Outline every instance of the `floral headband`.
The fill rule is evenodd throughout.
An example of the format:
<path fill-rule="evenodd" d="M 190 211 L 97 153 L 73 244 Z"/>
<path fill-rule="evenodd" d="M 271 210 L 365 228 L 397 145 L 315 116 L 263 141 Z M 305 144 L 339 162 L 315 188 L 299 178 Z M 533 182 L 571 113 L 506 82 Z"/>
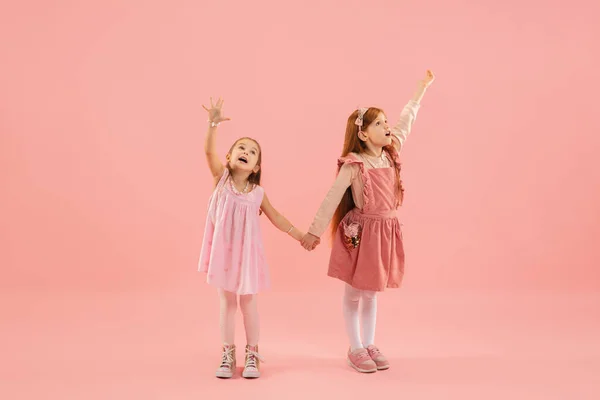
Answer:
<path fill-rule="evenodd" d="M 368 111 L 369 108 L 360 108 L 359 106 L 358 111 L 358 115 L 355 121 L 355 125 L 356 125 L 361 129 L 362 129 L 363 123 L 364 114 Z"/>

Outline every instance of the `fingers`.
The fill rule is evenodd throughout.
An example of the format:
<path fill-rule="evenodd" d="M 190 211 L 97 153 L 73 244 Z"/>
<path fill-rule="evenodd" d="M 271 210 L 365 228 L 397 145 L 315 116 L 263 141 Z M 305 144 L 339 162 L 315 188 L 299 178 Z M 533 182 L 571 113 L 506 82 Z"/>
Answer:
<path fill-rule="evenodd" d="M 223 100 L 220 96 L 217 100 L 216 105 L 214 102 L 212 97 L 210 97 L 210 100 L 211 108 L 218 108 L 218 109 L 222 108 L 222 107 L 224 103 L 224 98 Z M 208 110 L 207 108 L 203 106 L 206 110 Z"/>
<path fill-rule="evenodd" d="M 202 107 L 205 109 L 203 110 L 210 111 L 206 106 L 202 105 Z"/>
<path fill-rule="evenodd" d="M 314 247 L 314 241 L 307 239 L 302 241 L 302 245 L 305 249 L 309 251 L 313 249 Z"/>
<path fill-rule="evenodd" d="M 315 249 L 320 243 L 320 238 L 319 238 L 307 233 L 303 237 L 300 242 L 303 248 L 304 247 L 307 251 L 311 251 Z"/>
<path fill-rule="evenodd" d="M 305 246 L 305 248 L 306 250 L 311 251 L 315 249 L 320 243 L 320 241 L 319 240 L 315 240 L 310 242 Z"/>

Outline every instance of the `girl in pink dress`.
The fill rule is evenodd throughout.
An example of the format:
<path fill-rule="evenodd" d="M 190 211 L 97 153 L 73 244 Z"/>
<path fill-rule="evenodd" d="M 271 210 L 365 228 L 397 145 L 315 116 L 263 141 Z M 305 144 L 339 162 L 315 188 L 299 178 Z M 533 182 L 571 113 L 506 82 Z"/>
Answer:
<path fill-rule="evenodd" d="M 403 189 L 400 177 L 400 163 L 398 153 L 411 130 L 424 93 L 434 79 L 433 72 L 427 71 L 414 96 L 405 107 L 396 126 L 391 129 L 382 110 L 374 107 L 357 109 L 348 119 L 342 156 L 338 161 L 338 175 L 316 215 L 301 244 L 308 250 L 314 249 L 331 220 L 333 245 L 329 266 L 328 275 L 345 282 L 343 309 L 346 328 L 350 343 L 347 359 L 349 365 L 361 373 L 389 369 L 389 362 L 374 344 L 377 302 L 377 292 L 400 286 L 404 271 L 404 251 L 402 239 L 401 225 L 396 215 L 396 209 L 401 205 L 403 198 Z M 359 306 L 362 301 L 362 309 L 359 316 Z M 360 330 L 362 324 L 362 339 Z"/>
<path fill-rule="evenodd" d="M 304 234 L 296 229 L 292 224 L 271 205 L 260 183 L 261 173 L 261 148 L 257 141 L 247 137 L 239 139 L 233 144 L 226 156 L 226 165 L 222 164 L 216 153 L 216 136 L 217 128 L 221 122 L 230 120 L 222 115 L 223 100 L 219 99 L 215 105 L 211 98 L 211 109 L 204 107 L 209 113 L 209 124 L 205 145 L 205 150 L 209 168 L 216 183 L 216 187 L 209 200 L 208 212 L 199 263 L 199 271 L 207 273 L 207 282 L 217 288 L 220 296 L 220 322 L 223 345 L 221 363 L 216 373 L 218 378 L 232 378 L 236 367 L 236 359 L 234 339 L 234 324 L 238 301 L 243 315 L 247 342 L 245 350 L 245 366 L 241 376 L 248 378 L 256 378 L 260 377 L 259 364 L 261 358 L 258 353 L 259 323 L 257 307 L 257 293 L 269 288 L 269 272 L 265 257 L 259 220 L 259 215 L 262 211 L 278 229 L 300 241 Z"/>

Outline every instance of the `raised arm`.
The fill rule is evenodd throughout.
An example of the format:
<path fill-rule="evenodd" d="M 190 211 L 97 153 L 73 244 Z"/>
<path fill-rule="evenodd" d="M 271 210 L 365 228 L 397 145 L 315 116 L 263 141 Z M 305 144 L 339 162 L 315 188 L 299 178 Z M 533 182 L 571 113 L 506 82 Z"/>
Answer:
<path fill-rule="evenodd" d="M 399 119 L 396 125 L 392 128 L 392 132 L 394 140 L 394 145 L 399 152 L 411 131 L 413 123 L 416 119 L 418 111 L 420 107 L 420 103 L 427 89 L 435 79 L 434 74 L 429 70 L 428 70 L 424 79 L 419 81 L 417 89 L 411 99 L 402 111 Z"/>
<path fill-rule="evenodd" d="M 223 117 L 222 108 L 224 101 L 220 97 L 214 105 L 211 97 L 211 107 L 210 109 L 203 105 L 203 107 L 208 113 L 208 128 L 205 141 L 205 152 L 209 168 L 214 178 L 216 179 L 220 178 L 223 173 L 224 167 L 217 154 L 216 147 L 216 138 L 218 126 L 221 122 L 230 120 L 230 118 Z"/>
<path fill-rule="evenodd" d="M 271 204 L 265 192 L 261 205 L 261 209 L 273 225 L 279 229 L 280 231 L 285 232 L 296 240 L 300 242 L 304 235 L 304 233 L 295 228 L 293 224 L 284 216 L 277 211 Z"/>

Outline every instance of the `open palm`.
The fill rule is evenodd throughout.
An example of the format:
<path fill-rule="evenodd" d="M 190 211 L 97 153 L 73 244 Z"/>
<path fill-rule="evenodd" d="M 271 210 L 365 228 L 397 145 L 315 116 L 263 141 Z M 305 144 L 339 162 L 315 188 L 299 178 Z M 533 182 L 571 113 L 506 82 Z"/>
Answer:
<path fill-rule="evenodd" d="M 201 106 L 209 113 L 209 121 L 213 122 L 217 124 L 224 121 L 228 121 L 231 119 L 224 116 L 223 113 L 222 108 L 224 101 L 220 97 L 214 105 L 213 101 L 212 96 L 210 102 L 210 109 L 203 105 Z"/>

